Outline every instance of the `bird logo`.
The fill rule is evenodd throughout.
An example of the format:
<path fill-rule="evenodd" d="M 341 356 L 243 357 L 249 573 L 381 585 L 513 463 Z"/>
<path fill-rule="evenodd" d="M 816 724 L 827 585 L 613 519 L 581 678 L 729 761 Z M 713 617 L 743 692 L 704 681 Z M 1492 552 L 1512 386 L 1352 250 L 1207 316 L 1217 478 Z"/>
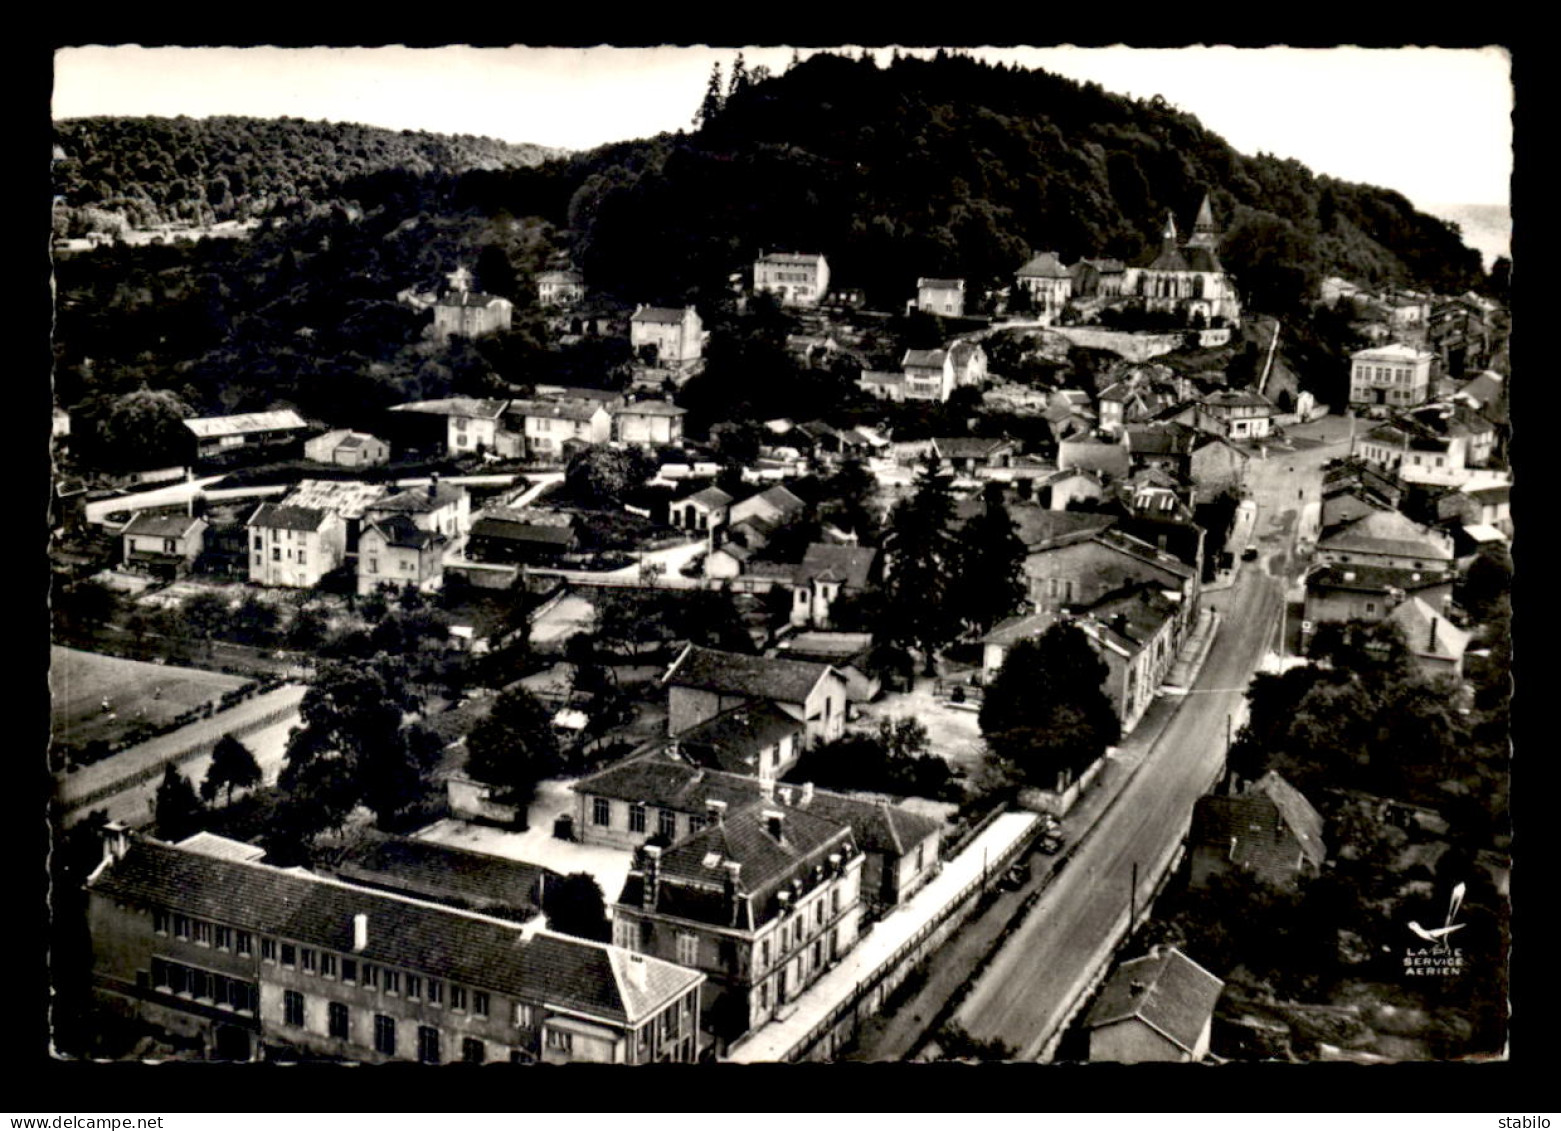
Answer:
<path fill-rule="evenodd" d="M 1466 888 L 1465 883 L 1459 882 L 1452 891 L 1447 917 L 1443 926 L 1431 929 L 1427 929 L 1415 921 L 1410 921 L 1408 925 L 1412 932 L 1423 940 L 1436 944 L 1445 946 L 1447 937 L 1467 924 L 1453 922 L 1462 903 Z"/>

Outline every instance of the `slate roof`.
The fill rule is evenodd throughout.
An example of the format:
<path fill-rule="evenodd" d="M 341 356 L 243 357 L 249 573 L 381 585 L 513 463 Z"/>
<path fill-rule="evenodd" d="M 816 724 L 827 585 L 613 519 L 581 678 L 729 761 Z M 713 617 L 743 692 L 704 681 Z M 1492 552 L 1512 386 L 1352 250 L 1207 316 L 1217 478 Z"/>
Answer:
<path fill-rule="evenodd" d="M 1070 278 L 1067 268 L 1063 266 L 1055 252 L 1043 252 L 1034 256 L 1015 273 L 1020 277 Z"/>
<path fill-rule="evenodd" d="M 214 417 L 187 419 L 183 421 L 184 425 L 199 438 L 206 439 L 257 432 L 302 429 L 307 427 L 305 421 L 292 409 Z"/>
<path fill-rule="evenodd" d="M 559 879 L 559 874 L 543 866 L 421 840 L 367 830 L 331 864 L 335 874 L 349 881 L 503 918 L 531 919 L 540 905 L 539 879 Z"/>
<path fill-rule="evenodd" d="M 1494 505 L 1502 503 L 1510 503 L 1511 495 L 1511 484 L 1500 484 L 1474 489 L 1466 489 L 1465 493 L 1485 505 Z"/>
<path fill-rule="evenodd" d="M 1135 428 L 1126 428 L 1126 441 L 1129 452 L 1135 455 L 1188 455 L 1198 447 L 1199 430 L 1178 420 Z"/>
<path fill-rule="evenodd" d="M 577 537 L 572 525 L 560 525 L 512 519 L 500 514 L 483 514 L 474 522 L 471 533 L 474 540 L 491 539 L 521 543 L 530 543 L 565 549 L 574 546 Z"/>
<path fill-rule="evenodd" d="M 1453 555 L 1444 538 L 1426 530 L 1396 510 L 1374 510 L 1319 540 L 1318 547 L 1320 551 L 1373 553 L 1415 559 L 1445 562 L 1450 561 Z"/>
<path fill-rule="evenodd" d="M 331 513 L 321 509 L 265 502 L 260 504 L 245 525 L 249 527 L 257 527 L 308 532 L 319 530 Z"/>
<path fill-rule="evenodd" d="M 1384 594 L 1391 587 L 1409 592 L 1451 583 L 1451 577 L 1444 573 L 1365 565 L 1343 564 L 1331 564 L 1307 575 L 1307 589 L 1312 590 L 1337 589 Z"/>
<path fill-rule="evenodd" d="M 943 279 L 922 277 L 917 280 L 917 288 L 948 289 L 954 289 L 963 290 L 966 282 L 962 279 Z"/>
<path fill-rule="evenodd" d="M 1321 507 L 1320 529 L 1325 532 L 1339 528 L 1377 511 L 1387 509 L 1387 505 L 1376 501 L 1355 491 L 1344 491 L 1325 497 Z"/>
<path fill-rule="evenodd" d="M 457 397 L 407 403 L 391 407 L 391 411 L 450 416 L 461 416 L 483 419 L 496 419 L 502 415 L 510 402 L 504 400 Z"/>
<path fill-rule="evenodd" d="M 1225 984 L 1174 947 L 1122 963 L 1106 984 L 1086 1020 L 1087 1028 L 1094 1029 L 1136 1017 L 1188 1053 L 1195 1051 Z"/>
<path fill-rule="evenodd" d="M 1037 612 L 1008 618 L 997 625 L 980 640 L 981 644 L 1010 645 L 1022 640 L 1038 636 L 1045 632 L 1057 618 L 1054 612 Z"/>
<path fill-rule="evenodd" d="M 782 517 L 793 515 L 805 509 L 806 503 L 783 485 L 777 484 L 743 500 L 743 504 L 757 499 L 762 501 L 781 512 Z"/>
<path fill-rule="evenodd" d="M 704 814 L 710 801 L 722 801 L 731 812 L 759 798 L 759 786 L 756 778 L 741 774 L 716 771 L 667 752 L 651 751 L 625 760 L 577 782 L 572 788 L 578 795 L 605 797 L 688 813 Z"/>
<path fill-rule="evenodd" d="M 465 496 L 465 487 L 442 482 L 436 484 L 409 487 L 395 493 L 389 493 L 370 504 L 367 509 L 370 514 L 392 513 L 419 514 L 429 513 L 457 503 Z"/>
<path fill-rule="evenodd" d="M 486 308 L 498 303 L 508 303 L 508 299 L 483 293 L 462 291 L 447 293 L 439 299 L 437 305 L 451 307 L 480 308 Z"/>
<path fill-rule="evenodd" d="M 1433 355 L 1429 352 L 1407 344 L 1395 342 L 1385 345 L 1361 350 L 1351 355 L 1353 361 L 1417 362 L 1431 359 Z"/>
<path fill-rule="evenodd" d="M 758 700 L 723 712 L 677 735 L 678 749 L 684 757 L 699 765 L 735 774 L 757 774 L 760 769 L 758 755 L 789 736 L 800 736 L 805 730 L 805 725 L 767 700 Z"/>
<path fill-rule="evenodd" d="M 183 514 L 167 514 L 159 515 L 141 511 L 135 513 L 120 533 L 130 535 L 172 538 L 181 538 L 187 535 L 193 526 L 203 520 L 197 517 Z"/>
<path fill-rule="evenodd" d="M 802 811 L 850 826 L 858 847 L 866 853 L 900 858 L 943 828 L 942 822 L 882 800 L 873 801 L 861 800 L 837 793 L 815 790 L 810 799 L 804 799 L 794 787 L 781 786 L 777 790 L 793 788 L 792 800 Z"/>
<path fill-rule="evenodd" d="M 1180 606 L 1163 592 L 1160 587 L 1151 583 L 1140 583 L 1109 594 L 1089 606 L 1086 619 L 1077 622 L 1083 629 L 1115 646 L 1122 653 L 1131 655 L 1142 649 L 1177 612 Z"/>
<path fill-rule="evenodd" d="M 903 369 L 919 368 L 942 369 L 947 355 L 945 350 L 939 349 L 908 349 L 901 360 Z"/>
<path fill-rule="evenodd" d="M 356 957 L 365 962 L 413 971 L 615 1021 L 638 1021 L 648 1012 L 644 996 L 626 990 L 610 946 L 542 931 L 526 936 L 518 925 L 451 908 L 439 907 L 298 871 L 218 858 L 135 836 L 126 855 L 88 883 L 93 891 L 143 907 L 164 908 Z M 703 976 L 652 958 L 643 958 L 662 989 L 662 1006 L 678 992 L 665 990 L 669 983 L 687 991 Z M 368 941 L 363 950 L 354 952 L 354 915 L 368 916 Z"/>
<path fill-rule="evenodd" d="M 556 400 L 511 400 L 507 412 L 512 416 L 569 420 L 588 423 L 602 407 L 600 401 L 592 401 L 560 398 Z"/>
<path fill-rule="evenodd" d="M 850 546 L 815 543 L 808 547 L 801 563 L 794 576 L 798 584 L 806 584 L 816 580 L 839 582 L 843 588 L 862 588 L 866 586 L 878 551 L 869 547 Z"/>
<path fill-rule="evenodd" d="M 816 265 L 825 259 L 821 254 L 798 253 L 782 253 L 778 252 L 763 255 L 758 258 L 759 263 L 782 265 Z"/>
<path fill-rule="evenodd" d="M 583 276 L 578 272 L 570 270 L 554 270 L 541 273 L 537 277 L 537 282 L 550 283 L 578 284 L 583 283 Z"/>
<path fill-rule="evenodd" d="M 1260 393 L 1250 390 L 1220 389 L 1205 395 L 1202 400 L 1205 405 L 1212 408 L 1261 407 L 1277 412 L 1277 406 L 1268 398 Z"/>
<path fill-rule="evenodd" d="M 354 480 L 306 479 L 299 482 L 286 496 L 284 502 L 289 506 L 310 508 L 333 512 L 345 518 L 359 518 L 368 507 L 385 493 L 385 485 Z"/>
<path fill-rule="evenodd" d="M 1454 625 L 1419 597 L 1410 597 L 1391 612 L 1387 618 L 1401 628 L 1410 651 L 1419 656 L 1456 663 L 1463 655 L 1473 634 Z"/>
<path fill-rule="evenodd" d="M 726 492 L 718 487 L 710 486 L 674 502 L 674 506 L 691 503 L 710 508 L 714 508 L 729 505 L 734 499 Z"/>
<path fill-rule="evenodd" d="M 644 307 L 633 314 L 630 322 L 669 324 L 677 324 L 683 322 L 687 309 L 678 308 Z"/>
<path fill-rule="evenodd" d="M 935 451 L 941 458 L 962 459 L 988 459 L 1014 446 L 1014 441 L 1004 438 L 954 437 L 936 437 L 931 440 Z"/>
<path fill-rule="evenodd" d="M 622 405 L 611 406 L 609 410 L 611 414 L 617 416 L 630 415 L 653 416 L 680 416 L 685 414 L 687 410 L 668 401 L 641 401 Z"/>
<path fill-rule="evenodd" d="M 365 532 L 370 528 L 379 530 L 385 537 L 388 545 L 394 547 L 423 550 L 441 540 L 441 536 L 437 532 L 421 530 L 407 515 L 396 514 L 382 518 L 372 519 L 368 522 Z"/>
<path fill-rule="evenodd" d="M 1218 849 L 1238 866 L 1271 875 L 1293 874 L 1298 868 L 1297 851 L 1314 867 L 1320 868 L 1326 858 L 1322 818 L 1301 793 L 1276 772 L 1270 771 L 1236 795 L 1211 795 L 1200 798 L 1195 806 L 1190 835 L 1193 844 Z"/>
<path fill-rule="evenodd" d="M 728 695 L 790 703 L 803 703 L 820 681 L 831 675 L 837 675 L 829 665 L 784 659 L 741 655 L 690 645 L 667 672 L 662 681 L 667 686 L 701 689 Z"/>
<path fill-rule="evenodd" d="M 1018 528 L 1018 535 L 1029 550 L 1044 549 L 1085 540 L 1114 525 L 1117 519 L 1107 514 L 1048 510 L 1033 506 L 1016 505 L 1008 507 L 1008 512 Z"/>

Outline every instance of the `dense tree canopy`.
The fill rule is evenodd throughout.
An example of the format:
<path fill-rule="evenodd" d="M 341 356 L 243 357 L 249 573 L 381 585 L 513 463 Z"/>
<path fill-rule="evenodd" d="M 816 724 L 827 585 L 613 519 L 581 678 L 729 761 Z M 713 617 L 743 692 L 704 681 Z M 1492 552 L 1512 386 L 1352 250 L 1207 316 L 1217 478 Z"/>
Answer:
<path fill-rule="evenodd" d="M 536 784 L 559 772 L 562 766 L 559 745 L 552 726 L 551 713 L 527 690 L 516 687 L 507 689 L 496 698 L 488 714 L 478 721 L 467 737 L 467 772 L 474 778 L 495 788 L 504 802 L 517 806 L 523 815 L 533 796 Z"/>
<path fill-rule="evenodd" d="M 959 627 L 955 596 L 959 583 L 957 568 L 961 550 L 950 529 L 954 508 L 948 479 L 940 474 L 930 459 L 919 471 L 911 494 L 893 510 L 884 546 L 889 558 L 884 586 L 884 616 L 880 636 L 888 642 L 917 648 L 922 652 L 927 669 L 932 670 L 936 653 L 956 638 Z"/>

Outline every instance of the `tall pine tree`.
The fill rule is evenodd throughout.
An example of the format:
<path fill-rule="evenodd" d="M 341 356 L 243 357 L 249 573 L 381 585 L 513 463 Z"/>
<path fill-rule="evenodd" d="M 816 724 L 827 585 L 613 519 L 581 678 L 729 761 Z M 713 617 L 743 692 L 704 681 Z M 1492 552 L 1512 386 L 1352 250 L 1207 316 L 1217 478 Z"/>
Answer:
<path fill-rule="evenodd" d="M 929 459 L 918 474 L 913 494 L 895 507 L 884 546 L 889 559 L 885 587 L 884 637 L 888 642 L 916 648 L 922 652 L 927 673 L 935 673 L 935 654 L 953 640 L 960 629 L 955 599 L 960 548 L 949 529 L 955 511 L 948 479 L 938 474 L 936 462 Z"/>
<path fill-rule="evenodd" d="M 1001 484 L 988 483 L 983 512 L 970 521 L 963 532 L 958 605 L 962 619 L 977 630 L 986 631 L 998 622 L 1020 610 L 1025 600 L 1027 591 L 1023 569 L 1026 550 L 1015 523 L 1003 502 Z"/>
<path fill-rule="evenodd" d="M 693 124 L 697 127 L 702 127 L 714 119 L 722 111 L 725 101 L 720 63 L 718 61 L 713 64 L 705 95 L 693 119 Z"/>

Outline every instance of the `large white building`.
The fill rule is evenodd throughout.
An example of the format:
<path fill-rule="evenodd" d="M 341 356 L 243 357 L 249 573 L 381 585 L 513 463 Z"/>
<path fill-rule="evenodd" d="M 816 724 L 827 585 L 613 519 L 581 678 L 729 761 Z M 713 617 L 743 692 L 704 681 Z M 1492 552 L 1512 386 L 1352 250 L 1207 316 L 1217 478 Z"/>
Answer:
<path fill-rule="evenodd" d="M 1430 397 L 1433 353 L 1405 343 L 1394 343 L 1364 350 L 1351 355 L 1350 403 L 1353 409 L 1380 416 L 1424 404 Z"/>
<path fill-rule="evenodd" d="M 829 287 L 829 269 L 825 257 L 818 254 L 773 253 L 759 256 L 754 268 L 754 291 L 769 291 L 777 296 L 782 305 L 794 306 L 815 305 L 827 294 Z"/>

